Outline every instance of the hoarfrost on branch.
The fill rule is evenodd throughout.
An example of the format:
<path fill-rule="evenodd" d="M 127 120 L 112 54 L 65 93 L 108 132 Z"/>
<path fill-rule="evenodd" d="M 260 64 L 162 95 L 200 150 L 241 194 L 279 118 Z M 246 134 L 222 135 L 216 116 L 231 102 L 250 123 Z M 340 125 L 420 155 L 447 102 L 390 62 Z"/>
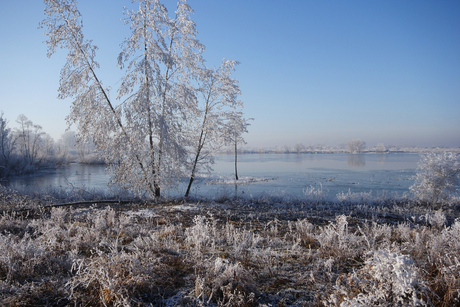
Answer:
<path fill-rule="evenodd" d="M 73 97 L 71 111 L 67 119 L 69 124 L 77 125 L 80 139 L 87 142 L 92 141 L 103 156 L 113 175 L 111 183 L 133 190 L 139 194 L 160 197 L 161 191 L 177 186 L 177 182 L 186 176 L 191 177 L 187 195 L 198 168 L 209 170 L 213 152 L 225 143 L 228 122 L 244 122 L 241 102 L 236 99 L 239 92 L 238 82 L 229 76 L 237 62 L 224 60 L 221 68 L 213 70 L 205 67 L 202 55 L 205 47 L 197 40 L 195 25 L 190 16 L 193 11 L 186 0 L 178 1 L 174 17 L 170 17 L 167 8 L 157 0 L 138 0 L 138 10 L 125 9 L 125 23 L 131 26 L 131 36 L 124 40 L 118 59 L 118 64 L 125 74 L 121 81 L 116 103 L 110 99 L 108 88 L 104 87 L 96 72 L 99 66 L 95 59 L 97 48 L 91 41 L 84 38 L 82 17 L 76 6 L 76 0 L 45 0 L 47 18 L 40 24 L 48 38 L 48 57 L 59 48 L 68 49 L 67 62 L 61 71 L 59 98 Z"/>

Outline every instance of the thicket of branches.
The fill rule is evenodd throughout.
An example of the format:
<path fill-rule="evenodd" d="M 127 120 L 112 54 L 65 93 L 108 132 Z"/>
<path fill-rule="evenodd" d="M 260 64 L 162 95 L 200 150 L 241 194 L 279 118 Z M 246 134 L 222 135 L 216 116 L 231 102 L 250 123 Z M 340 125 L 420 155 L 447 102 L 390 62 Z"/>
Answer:
<path fill-rule="evenodd" d="M 248 125 L 241 112 L 242 104 L 238 99 L 240 92 L 238 82 L 230 76 L 238 62 L 223 60 L 219 68 L 206 68 L 202 54 L 205 47 L 197 40 L 195 25 L 191 19 L 192 9 L 185 0 L 178 1 L 176 11 L 172 15 L 158 0 L 144 0 L 134 1 L 138 6 L 136 10 L 125 9 L 125 23 L 131 27 L 131 36 L 125 39 L 117 61 L 124 74 L 115 101 L 110 98 L 109 91 L 98 77 L 96 57 L 97 48 L 92 41 L 85 38 L 83 32 L 83 19 L 74 0 L 46 0 L 45 14 L 47 18 L 41 23 L 48 38 L 48 56 L 52 55 L 58 47 L 68 50 L 67 61 L 61 72 L 59 98 L 71 97 L 73 101 L 68 122 L 77 126 L 79 138 L 83 141 L 93 141 L 112 172 L 112 183 L 150 197 L 159 197 L 162 190 L 174 187 L 178 181 L 188 176 L 191 185 L 197 170 L 208 171 L 213 160 L 213 153 L 232 138 L 245 132 Z"/>
<path fill-rule="evenodd" d="M 460 157 L 458 154 L 451 152 L 446 152 L 442 153 L 429 153 L 422 155 L 417 168 L 417 173 L 415 177 L 415 183 L 410 188 L 411 191 L 417 199 L 433 206 L 437 206 L 438 207 L 452 204 L 458 201 L 459 197 L 455 195 L 458 191 L 460 186 Z"/>
<path fill-rule="evenodd" d="M 10 176 L 31 173 L 37 170 L 58 165 L 67 163 L 70 159 L 69 151 L 66 146 L 60 142 L 56 143 L 49 135 L 42 131 L 42 127 L 34 123 L 25 116 L 21 114 L 16 121 L 18 127 L 12 131 L 9 127 L 7 119 L 0 113 L 0 180 Z"/>

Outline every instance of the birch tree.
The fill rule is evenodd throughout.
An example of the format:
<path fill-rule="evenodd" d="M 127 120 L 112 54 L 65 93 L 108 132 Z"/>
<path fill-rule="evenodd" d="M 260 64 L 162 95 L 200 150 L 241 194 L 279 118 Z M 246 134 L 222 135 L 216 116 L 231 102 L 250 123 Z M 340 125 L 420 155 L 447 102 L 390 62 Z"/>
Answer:
<path fill-rule="evenodd" d="M 123 158 L 120 153 L 135 161 L 140 172 L 134 179 L 133 189 L 148 189 L 153 195 L 155 190 L 146 170 L 145 163 L 142 159 L 140 147 L 133 135 L 133 130 L 128 127 L 123 120 L 121 111 L 109 97 L 109 91 L 98 77 L 95 70 L 100 67 L 95 59 L 97 48 L 90 40 L 85 39 L 82 30 L 83 26 L 82 17 L 76 6 L 76 2 L 72 0 L 45 0 L 45 13 L 48 17 L 40 25 L 46 29 L 45 33 L 49 38 L 47 42 L 48 46 L 48 58 L 59 48 L 68 49 L 67 61 L 61 72 L 59 91 L 59 98 L 64 99 L 68 97 L 73 98 L 71 111 L 67 118 L 68 124 L 75 124 L 82 140 L 93 140 L 99 150 L 104 156 L 107 163 L 116 165 Z M 117 183 L 116 176 L 112 182 Z M 138 176 L 142 180 L 137 180 Z"/>
<path fill-rule="evenodd" d="M 246 144 L 246 143 L 242 135 L 248 132 L 249 121 L 254 119 L 250 118 L 247 119 L 243 117 L 242 111 L 235 111 L 231 113 L 226 125 L 226 143 L 234 148 L 234 157 L 235 175 L 235 179 L 238 180 L 237 162 L 238 144 Z"/>
<path fill-rule="evenodd" d="M 218 69 L 206 69 L 202 70 L 200 86 L 198 90 L 201 104 L 200 106 L 201 114 L 195 134 L 197 138 L 194 142 L 195 147 L 192 148 L 190 177 L 185 196 L 188 197 L 193 182 L 197 172 L 198 168 L 202 167 L 207 171 L 211 170 L 210 166 L 214 161 L 213 153 L 223 145 L 225 144 L 226 123 L 235 115 L 234 110 L 242 107 L 242 102 L 237 99 L 240 92 L 238 81 L 232 78 L 231 74 L 238 62 L 224 60 Z"/>
<path fill-rule="evenodd" d="M 125 71 L 115 102 L 110 97 L 109 92 L 97 75 L 98 64 L 95 59 L 97 47 L 84 37 L 82 18 L 74 0 L 45 0 L 47 18 L 41 24 L 48 36 L 48 57 L 59 48 L 68 49 L 67 62 L 61 72 L 59 98 L 73 98 L 71 112 L 67 118 L 68 124 L 76 124 L 81 141 L 93 141 L 113 173 L 111 182 L 142 194 L 159 197 L 162 190 L 169 188 L 193 169 L 193 178 L 196 164 L 191 163 L 191 156 L 199 158 L 206 138 L 196 141 L 195 135 L 210 135 L 212 121 L 207 114 L 204 127 L 197 124 L 197 119 L 208 111 L 199 109 L 197 96 L 203 89 L 199 87 L 207 71 L 203 64 L 202 54 L 204 47 L 196 38 L 195 23 L 189 18 L 192 11 L 186 0 L 178 1 L 174 17 L 170 17 L 167 8 L 157 0 L 137 0 L 138 10 L 125 9 L 125 23 L 131 26 L 131 35 L 124 40 L 117 64 Z M 197 151 L 191 149 L 199 147 Z"/>
<path fill-rule="evenodd" d="M 131 24 L 132 36 L 126 39 L 119 57 L 119 64 L 122 68 L 127 61 L 127 72 L 120 87 L 118 96 L 131 95 L 123 104 L 124 117 L 126 122 L 137 135 L 136 139 L 145 140 L 145 144 L 139 144 L 144 154 L 145 167 L 152 179 L 156 197 L 160 195 L 160 189 L 170 185 L 185 175 L 185 168 L 187 157 L 187 147 L 190 143 L 190 131 L 188 124 L 198 113 L 193 81 L 197 79 L 203 62 L 201 54 L 205 47 L 196 39 L 195 25 L 190 19 L 191 7 L 184 1 L 179 1 L 174 18 L 169 18 L 167 9 L 157 1 L 139 1 L 139 11 L 125 11 L 126 16 L 125 23 Z M 128 178 L 124 169 L 133 168 L 130 161 L 122 160 L 126 165 L 115 170 L 115 175 L 119 182 L 126 182 Z"/>

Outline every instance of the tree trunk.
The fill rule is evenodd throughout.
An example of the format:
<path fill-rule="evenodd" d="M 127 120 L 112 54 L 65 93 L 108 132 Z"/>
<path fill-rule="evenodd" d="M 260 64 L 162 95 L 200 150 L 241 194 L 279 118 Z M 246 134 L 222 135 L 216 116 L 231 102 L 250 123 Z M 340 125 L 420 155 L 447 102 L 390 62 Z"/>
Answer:
<path fill-rule="evenodd" d="M 194 180 L 194 176 L 193 174 L 190 178 L 189 182 L 185 195 L 185 197 L 188 197 L 192 184 Z"/>
<path fill-rule="evenodd" d="M 160 191 L 161 193 L 161 191 L 160 187 L 156 184 L 154 184 L 155 188 L 154 186 L 155 194 L 155 198 L 159 198 L 161 195 Z"/>
<path fill-rule="evenodd" d="M 235 138 L 235 179 L 238 180 L 237 165 L 237 141 Z"/>
<path fill-rule="evenodd" d="M 201 150 L 203 147 L 206 139 L 207 133 L 205 131 L 207 120 L 208 113 L 210 110 L 209 102 L 210 98 L 210 91 L 207 98 L 206 102 L 206 106 L 205 113 L 203 119 L 200 135 L 197 149 L 193 166 L 191 175 L 187 189 L 184 197 L 188 197 L 194 178 L 197 164 Z"/>
<path fill-rule="evenodd" d="M 189 182 L 185 195 L 185 197 L 188 197 L 192 184 L 194 180 L 195 173 L 197 164 L 201 150 L 202 146 L 203 132 L 204 127 L 203 127 L 200 135 L 199 144 L 195 158 L 191 174 Z M 206 116 L 205 117 L 206 119 Z"/>

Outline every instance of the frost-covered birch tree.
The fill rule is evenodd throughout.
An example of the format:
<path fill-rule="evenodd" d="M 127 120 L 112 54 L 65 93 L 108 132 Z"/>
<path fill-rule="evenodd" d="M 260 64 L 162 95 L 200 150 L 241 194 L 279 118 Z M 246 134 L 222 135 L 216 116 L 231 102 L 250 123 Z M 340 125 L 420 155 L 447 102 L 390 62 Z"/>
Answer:
<path fill-rule="evenodd" d="M 60 47 L 68 50 L 67 62 L 61 72 L 59 98 L 73 98 L 71 111 L 67 119 L 69 124 L 76 124 L 81 141 L 93 141 L 99 151 L 104 157 L 113 174 L 111 182 L 142 194 L 159 197 L 163 189 L 168 188 L 191 172 L 193 177 L 195 172 L 191 157 L 199 157 L 203 146 L 196 136 L 211 130 L 206 118 L 206 128 L 197 124 L 197 119 L 208 111 L 199 109 L 197 94 L 202 92 L 203 77 L 208 71 L 203 64 L 202 54 L 204 47 L 196 38 L 195 24 L 190 18 L 192 11 L 186 0 L 178 0 L 174 18 L 159 0 L 137 0 L 138 10 L 125 9 L 125 23 L 131 26 L 131 35 L 124 40 L 117 64 L 125 71 L 115 102 L 110 98 L 108 89 L 104 87 L 97 74 L 98 64 L 95 59 L 97 47 L 84 37 L 82 18 L 74 0 L 45 0 L 45 13 L 48 17 L 41 24 L 48 36 L 48 57 Z"/>
<path fill-rule="evenodd" d="M 198 113 L 193 81 L 198 79 L 202 64 L 201 54 L 205 47 L 196 39 L 195 25 L 190 19 L 191 7 L 184 1 L 178 2 L 174 18 L 169 18 L 167 9 L 158 1 L 139 1 L 139 11 L 125 11 L 126 17 L 125 22 L 131 25 L 132 35 L 126 39 L 119 57 L 119 64 L 122 68 L 127 61 L 127 71 L 119 91 L 119 97 L 131 95 L 123 104 L 123 112 L 126 123 L 141 142 L 139 149 L 144 153 L 145 168 L 152 179 L 156 197 L 160 195 L 160 189 L 169 185 L 185 175 L 187 156 L 187 147 L 190 143 L 190 130 L 189 123 Z M 115 169 L 115 175 L 119 182 L 126 182 L 129 175 L 122 170 L 135 167 L 131 161 L 122 160 L 123 167 Z"/>
<path fill-rule="evenodd" d="M 237 162 L 238 144 L 244 144 L 246 143 L 242 135 L 248 132 L 249 121 L 254 119 L 250 118 L 247 119 L 243 117 L 242 111 L 235 110 L 229 117 L 226 126 L 226 143 L 234 148 L 234 153 L 235 175 L 235 179 L 238 180 Z"/>
<path fill-rule="evenodd" d="M 48 17 L 40 25 L 46 29 L 45 33 L 49 38 L 47 42 L 48 46 L 48 56 L 52 55 L 59 48 L 68 49 L 67 61 L 61 72 L 59 91 L 59 98 L 63 99 L 69 97 L 73 98 L 70 115 L 66 118 L 69 124 L 76 124 L 82 141 L 93 139 L 98 149 L 103 153 L 107 163 L 116 165 L 122 158 L 119 153 L 123 153 L 133 160 L 141 171 L 134 179 L 132 188 L 139 190 L 146 188 L 154 193 L 153 183 L 148 180 L 150 177 L 142 159 L 140 148 L 133 134 L 122 118 L 121 108 L 117 108 L 109 96 L 108 90 L 97 76 L 96 71 L 99 66 L 95 59 L 97 47 L 84 37 L 82 30 L 83 26 L 82 17 L 76 6 L 76 1 L 68 0 L 45 0 L 45 13 Z M 116 176 L 113 181 L 118 184 Z M 139 176 L 142 180 L 136 180 Z"/>
<path fill-rule="evenodd" d="M 132 25 L 132 36 L 125 41 L 124 48 L 119 57 L 120 66 L 130 59 L 125 77 L 119 91 L 119 98 L 126 94 L 132 95 L 118 105 L 110 99 L 108 89 L 104 87 L 96 72 L 99 66 L 95 59 L 97 47 L 84 37 L 82 17 L 76 6 L 76 2 L 69 0 L 46 0 L 45 14 L 49 17 L 41 23 L 48 36 L 48 57 L 60 47 L 68 50 L 67 62 L 61 72 L 59 98 L 73 97 L 73 101 L 70 114 L 67 119 L 70 124 L 76 124 L 81 140 L 92 140 L 103 154 L 107 163 L 113 171 L 112 182 L 141 193 L 146 193 L 158 197 L 161 190 L 181 167 L 181 162 L 185 160 L 185 154 L 181 142 L 180 125 L 187 117 L 180 112 L 190 104 L 194 93 L 188 85 L 191 77 L 189 73 L 194 71 L 200 59 L 199 53 L 192 49 L 203 49 L 194 38 L 195 32 L 194 25 L 189 18 L 190 8 L 185 1 L 179 1 L 175 18 L 169 19 L 167 9 L 157 1 L 139 1 L 139 11 L 126 11 L 127 17 L 126 22 Z"/>
<path fill-rule="evenodd" d="M 235 116 L 235 110 L 242 108 L 243 104 L 237 99 L 240 92 L 238 81 L 232 78 L 231 74 L 238 62 L 224 60 L 218 69 L 203 69 L 200 78 L 200 85 L 198 89 L 200 98 L 199 103 L 200 116 L 198 119 L 193 145 L 191 152 L 191 164 L 190 177 L 185 196 L 188 197 L 193 182 L 197 171 L 200 166 L 205 168 L 205 170 L 210 171 L 210 166 L 214 161 L 213 153 L 223 145 L 225 144 L 226 131 L 226 123 Z"/>

